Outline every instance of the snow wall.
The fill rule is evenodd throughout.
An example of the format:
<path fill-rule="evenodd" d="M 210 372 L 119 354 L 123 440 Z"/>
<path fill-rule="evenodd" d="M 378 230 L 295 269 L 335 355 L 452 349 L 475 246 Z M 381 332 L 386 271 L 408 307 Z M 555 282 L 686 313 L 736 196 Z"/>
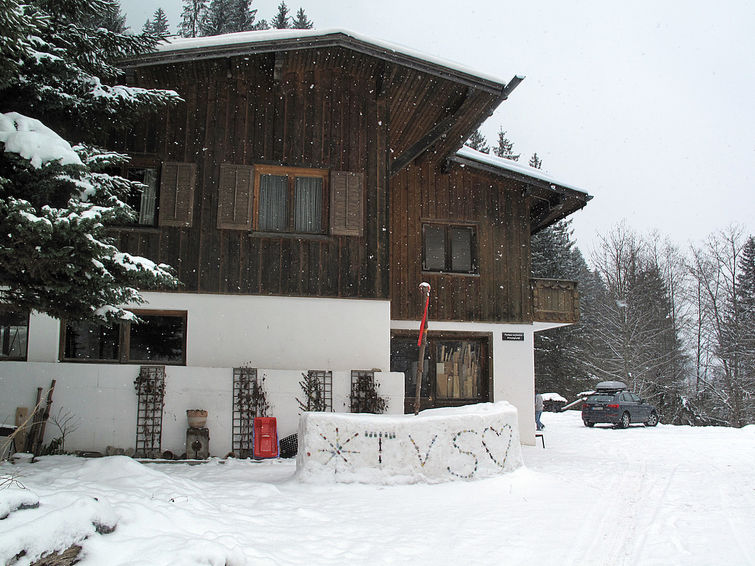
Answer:
<path fill-rule="evenodd" d="M 458 407 L 426 410 L 417 415 L 384 415 L 317 413 L 304 413 L 299 420 L 297 475 L 300 480 L 318 482 L 324 481 L 390 484 L 425 482 L 434 483 L 454 480 L 484 478 L 515 470 L 522 465 L 522 460 L 516 408 L 507 402 L 497 402 Z"/>

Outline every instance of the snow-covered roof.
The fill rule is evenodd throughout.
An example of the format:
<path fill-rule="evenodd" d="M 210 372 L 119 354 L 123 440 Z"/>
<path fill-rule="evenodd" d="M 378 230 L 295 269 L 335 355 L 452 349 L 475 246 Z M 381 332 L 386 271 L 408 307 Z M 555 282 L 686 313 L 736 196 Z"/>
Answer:
<path fill-rule="evenodd" d="M 477 151 L 467 146 L 464 146 L 456 152 L 456 155 L 464 159 L 487 165 L 502 170 L 525 176 L 551 184 L 553 188 L 558 187 L 569 189 L 584 194 L 587 199 L 591 198 L 584 189 L 557 179 L 539 169 L 519 163 L 510 159 L 503 158 Z"/>
<path fill-rule="evenodd" d="M 385 41 L 339 28 L 313 30 L 273 30 L 242 32 L 195 38 L 171 38 L 165 43 L 158 46 L 156 53 L 126 60 L 127 66 L 136 66 L 162 60 L 189 60 L 193 59 L 237 55 L 247 52 L 256 52 L 290 50 L 332 46 L 342 46 L 356 51 L 406 64 L 412 63 L 432 67 L 441 75 L 446 75 L 450 78 L 464 78 L 478 86 L 483 82 L 489 89 L 502 92 L 507 82 L 493 75 L 478 72 L 463 64 L 426 54 L 406 46 Z"/>

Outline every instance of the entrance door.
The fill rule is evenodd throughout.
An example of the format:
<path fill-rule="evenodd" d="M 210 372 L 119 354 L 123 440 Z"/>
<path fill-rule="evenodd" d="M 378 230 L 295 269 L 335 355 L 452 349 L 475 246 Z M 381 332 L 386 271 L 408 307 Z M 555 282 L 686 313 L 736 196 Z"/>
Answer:
<path fill-rule="evenodd" d="M 430 335 L 426 349 L 421 392 L 421 409 L 446 406 L 456 406 L 489 401 L 488 338 L 473 338 L 442 335 L 434 336 Z M 415 338 L 393 336 L 391 347 L 391 371 L 402 371 L 405 375 L 405 413 L 413 413 L 416 387 L 416 374 L 419 350 Z"/>

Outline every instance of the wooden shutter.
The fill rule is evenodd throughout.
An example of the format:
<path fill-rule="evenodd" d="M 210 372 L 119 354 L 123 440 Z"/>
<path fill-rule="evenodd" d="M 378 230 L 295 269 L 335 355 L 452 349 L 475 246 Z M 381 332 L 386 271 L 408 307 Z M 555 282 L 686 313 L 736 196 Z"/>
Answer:
<path fill-rule="evenodd" d="M 244 165 L 222 164 L 220 170 L 220 176 L 218 194 L 218 212 L 217 225 L 218 229 L 250 230 L 252 223 L 253 171 L 251 166 Z"/>
<path fill-rule="evenodd" d="M 364 192 L 364 174 L 344 171 L 332 171 L 330 185 L 331 202 L 330 209 L 330 233 L 333 235 L 362 236 L 364 227 L 363 214 Z"/>
<path fill-rule="evenodd" d="M 188 227 L 192 226 L 194 197 L 197 165 L 193 163 L 163 162 L 160 186 L 159 226 Z"/>

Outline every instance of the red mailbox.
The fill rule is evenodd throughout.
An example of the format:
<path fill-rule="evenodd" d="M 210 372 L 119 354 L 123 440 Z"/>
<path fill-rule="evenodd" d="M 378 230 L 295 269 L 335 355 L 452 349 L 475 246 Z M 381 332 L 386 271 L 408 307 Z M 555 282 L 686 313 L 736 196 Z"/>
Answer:
<path fill-rule="evenodd" d="M 279 456 L 279 447 L 277 433 L 276 417 L 256 417 L 254 420 L 254 458 L 274 458 Z"/>

